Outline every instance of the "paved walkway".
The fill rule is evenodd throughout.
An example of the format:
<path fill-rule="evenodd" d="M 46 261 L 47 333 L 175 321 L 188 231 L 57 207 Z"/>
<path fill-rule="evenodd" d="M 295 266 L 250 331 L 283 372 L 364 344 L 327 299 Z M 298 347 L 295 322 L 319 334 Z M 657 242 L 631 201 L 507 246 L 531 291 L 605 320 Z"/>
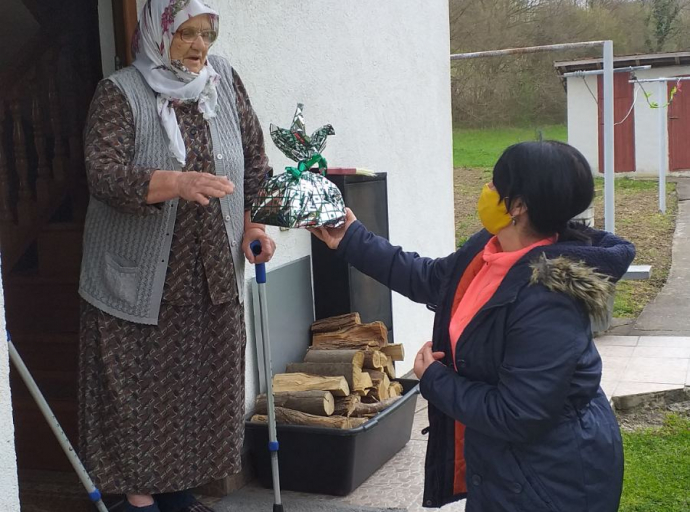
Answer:
<path fill-rule="evenodd" d="M 690 337 L 632 336 L 603 336 L 596 339 L 596 344 L 603 362 L 602 386 L 608 397 L 629 395 L 674 389 L 690 385 Z"/>
<path fill-rule="evenodd" d="M 666 285 L 653 301 L 644 309 L 642 313 L 634 323 L 612 330 L 616 334 L 643 336 L 653 335 L 658 336 L 690 336 L 690 179 L 679 179 L 677 181 L 677 192 L 679 201 L 676 228 L 673 239 L 672 260 L 672 265 Z"/>

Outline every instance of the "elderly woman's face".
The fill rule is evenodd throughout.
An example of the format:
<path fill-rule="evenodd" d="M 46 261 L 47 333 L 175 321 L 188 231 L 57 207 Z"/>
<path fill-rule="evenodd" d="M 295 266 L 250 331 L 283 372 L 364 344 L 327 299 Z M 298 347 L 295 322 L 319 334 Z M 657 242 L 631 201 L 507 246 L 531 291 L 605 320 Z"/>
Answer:
<path fill-rule="evenodd" d="M 172 61 L 179 60 L 190 72 L 199 73 L 206 63 L 207 54 L 210 46 L 215 40 L 217 35 L 213 29 L 209 15 L 203 14 L 191 18 L 181 25 L 175 33 L 170 50 L 170 57 Z"/>

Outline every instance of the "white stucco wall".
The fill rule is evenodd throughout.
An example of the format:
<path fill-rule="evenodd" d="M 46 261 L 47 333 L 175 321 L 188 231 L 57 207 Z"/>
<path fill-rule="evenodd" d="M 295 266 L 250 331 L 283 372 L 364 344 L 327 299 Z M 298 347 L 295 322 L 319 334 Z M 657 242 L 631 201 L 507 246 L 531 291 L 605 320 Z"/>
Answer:
<path fill-rule="evenodd" d="M 588 76 L 583 78 L 577 77 L 567 79 L 567 112 L 568 142 L 581 151 L 588 161 L 594 172 L 598 172 L 598 108 L 596 100 L 597 94 L 597 76 Z"/>
<path fill-rule="evenodd" d="M 388 173 L 390 233 L 391 242 L 430 256 L 449 254 L 454 248 L 448 6 L 446 0 L 382 0 L 375 2 L 326 0 L 296 3 L 270 1 L 215 0 L 214 5 L 220 10 L 220 38 L 211 52 L 228 57 L 242 77 L 265 132 L 271 122 L 284 126 L 290 123 L 297 101 L 303 102 L 308 131 L 330 122 L 337 133 L 329 141 L 325 154 L 331 166 L 362 167 Z M 432 315 L 423 307 L 394 294 L 393 307 L 396 340 L 405 343 L 408 359 L 398 367 L 400 372 L 408 371 L 418 347 L 431 337 Z M 302 231 L 281 232 L 271 229 L 279 248 L 272 265 L 280 265 L 310 253 L 309 235 Z M 276 170 L 282 169 L 289 162 L 268 139 L 266 148 Z M 256 389 L 252 368 L 257 363 L 248 357 L 247 400 L 251 402 Z"/>
<path fill-rule="evenodd" d="M 4 297 L 2 284 L 0 279 L 0 510 L 4 512 L 19 512 L 17 468 L 15 451 L 14 430 L 9 379 L 9 363 L 8 346 L 6 336 Z"/>
<path fill-rule="evenodd" d="M 596 102 L 588 90 L 587 85 L 593 94 L 597 96 L 597 76 L 589 76 L 584 79 L 579 77 L 567 78 L 568 134 L 569 143 L 578 148 L 588 160 L 596 173 L 599 169 L 598 144 L 598 110 Z M 657 174 L 658 170 L 659 138 L 658 110 L 650 108 L 640 87 L 636 85 L 637 92 L 634 112 L 635 120 L 635 142 L 636 174 L 643 175 Z M 671 66 L 636 71 L 638 79 L 681 76 L 690 74 L 690 66 Z M 651 95 L 649 101 L 664 104 L 667 100 L 659 100 L 656 83 L 644 84 L 644 90 Z M 665 153 L 668 154 L 668 136 Z"/>

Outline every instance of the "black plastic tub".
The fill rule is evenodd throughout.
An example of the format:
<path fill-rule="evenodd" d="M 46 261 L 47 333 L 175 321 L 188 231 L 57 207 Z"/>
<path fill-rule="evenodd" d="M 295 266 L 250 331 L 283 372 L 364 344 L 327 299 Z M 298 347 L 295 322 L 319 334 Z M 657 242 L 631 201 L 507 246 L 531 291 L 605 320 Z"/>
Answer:
<path fill-rule="evenodd" d="M 280 448 L 279 452 L 280 482 L 282 490 L 345 496 L 354 490 L 406 445 L 410 438 L 419 390 L 418 380 L 397 379 L 403 386 L 404 396 L 392 406 L 357 428 L 348 430 L 290 425 L 278 425 L 277 432 Z M 268 431 L 266 425 L 246 422 L 246 436 L 260 483 L 267 488 L 272 487 L 271 467 L 268 446 Z"/>

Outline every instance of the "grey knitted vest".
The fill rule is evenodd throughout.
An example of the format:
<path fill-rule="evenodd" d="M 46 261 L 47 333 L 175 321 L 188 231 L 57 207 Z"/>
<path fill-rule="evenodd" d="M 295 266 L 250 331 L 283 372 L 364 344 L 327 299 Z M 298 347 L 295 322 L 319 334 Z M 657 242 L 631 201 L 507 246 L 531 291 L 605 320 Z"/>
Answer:
<path fill-rule="evenodd" d="M 85 223 L 79 293 L 84 300 L 109 314 L 122 319 L 141 324 L 157 324 L 179 199 L 166 201 L 157 214 L 140 216 L 119 211 L 91 196 Z M 235 270 L 238 293 L 242 303 L 244 294 L 244 257 L 241 247 L 244 225 L 244 158 L 231 67 L 227 61 L 217 56 L 208 57 L 221 78 L 218 88 L 218 115 L 209 121 L 216 174 L 228 176 L 235 186 L 234 193 L 221 199 L 222 216 Z M 155 94 L 135 68 L 131 66 L 112 74 L 109 79 L 123 91 L 133 112 L 136 128 L 134 165 L 166 170 L 180 170 L 180 165 L 168 151 L 168 141 L 158 117 Z"/>

